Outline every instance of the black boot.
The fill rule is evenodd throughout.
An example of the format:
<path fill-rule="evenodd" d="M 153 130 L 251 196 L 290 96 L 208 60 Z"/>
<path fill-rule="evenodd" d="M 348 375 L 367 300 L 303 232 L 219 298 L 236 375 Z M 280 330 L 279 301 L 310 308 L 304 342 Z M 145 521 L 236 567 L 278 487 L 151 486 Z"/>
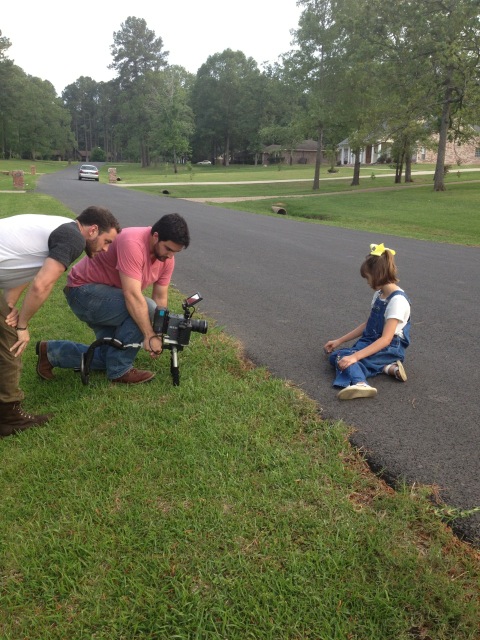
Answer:
<path fill-rule="evenodd" d="M 53 414 L 39 415 L 33 415 L 26 412 L 22 409 L 20 402 L 14 402 L 10 403 L 0 403 L 0 436 L 8 436 L 18 432 L 26 430 L 32 427 L 39 426 L 44 424 L 53 417 Z"/>

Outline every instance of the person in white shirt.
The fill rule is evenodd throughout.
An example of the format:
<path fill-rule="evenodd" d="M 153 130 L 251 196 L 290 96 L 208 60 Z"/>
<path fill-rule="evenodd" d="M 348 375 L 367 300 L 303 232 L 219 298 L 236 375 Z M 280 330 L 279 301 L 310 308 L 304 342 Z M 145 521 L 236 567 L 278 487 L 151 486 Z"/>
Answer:
<path fill-rule="evenodd" d="M 394 259 L 395 251 L 384 247 L 383 243 L 370 245 L 370 253 L 361 265 L 360 273 L 375 291 L 368 320 L 340 338 L 328 341 L 324 346 L 324 351 L 329 354 L 329 361 L 336 370 L 336 376 L 332 386 L 341 387 L 337 397 L 342 400 L 375 396 L 378 390 L 368 384 L 367 378 L 384 373 L 404 382 L 408 379 L 403 364 L 406 349 L 410 343 L 410 302 L 404 291 L 398 286 L 397 269 Z M 337 349 L 341 344 L 355 339 L 359 340 L 350 348 Z"/>
<path fill-rule="evenodd" d="M 24 395 L 19 386 L 21 366 L 21 355 L 30 341 L 28 323 L 48 297 L 55 283 L 65 271 L 84 251 L 91 257 L 102 251 L 107 251 L 111 243 L 120 231 L 120 224 L 108 209 L 91 205 L 74 220 L 65 217 L 34 214 L 19 215 L 0 219 L 0 436 L 6 436 L 45 423 L 50 419 L 51 415 L 33 415 L 24 411 L 21 405 Z M 28 287 L 20 308 L 16 306 L 22 293 Z"/>

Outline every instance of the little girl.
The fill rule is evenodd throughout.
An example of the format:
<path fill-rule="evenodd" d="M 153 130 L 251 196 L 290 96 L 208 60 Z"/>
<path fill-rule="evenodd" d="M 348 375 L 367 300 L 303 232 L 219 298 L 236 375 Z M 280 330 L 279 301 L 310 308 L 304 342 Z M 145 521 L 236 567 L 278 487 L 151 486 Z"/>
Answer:
<path fill-rule="evenodd" d="M 401 381 L 406 382 L 407 378 L 402 362 L 407 348 L 410 342 L 410 303 L 404 291 L 398 286 L 397 269 L 394 260 L 395 251 L 384 247 L 383 243 L 378 245 L 370 244 L 370 253 L 361 265 L 360 272 L 374 291 L 370 315 L 367 321 L 338 339 L 328 341 L 324 347 L 325 352 L 330 354 L 329 361 L 336 369 L 336 376 L 332 386 L 342 387 L 337 396 L 342 400 L 375 396 L 378 390 L 367 383 L 367 378 L 384 373 L 392 376 Z M 337 350 L 339 346 L 346 342 L 359 338 L 352 348 L 344 348 Z"/>

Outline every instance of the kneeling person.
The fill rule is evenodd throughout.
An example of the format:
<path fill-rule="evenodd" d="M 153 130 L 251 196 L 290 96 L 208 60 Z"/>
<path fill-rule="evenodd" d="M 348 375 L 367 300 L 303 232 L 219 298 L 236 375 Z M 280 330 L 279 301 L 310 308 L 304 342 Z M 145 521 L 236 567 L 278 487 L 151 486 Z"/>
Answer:
<path fill-rule="evenodd" d="M 154 332 L 152 326 L 153 315 L 157 306 L 168 307 L 168 289 L 175 263 L 175 254 L 188 247 L 190 240 L 187 222 L 178 214 L 167 214 L 151 227 L 133 227 L 124 229 L 112 245 L 109 253 L 97 257 L 94 261 L 81 260 L 70 272 L 65 290 L 67 301 L 75 315 L 91 327 L 97 339 L 109 337 L 115 338 L 125 344 L 143 343 L 143 348 L 154 358 L 162 352 L 162 340 Z M 133 364 L 139 349 L 133 346 L 123 350 L 106 345 L 96 347 L 90 370 L 105 370 L 108 378 L 115 383 L 137 384 L 149 381 L 155 376 L 152 371 L 134 369 Z M 79 368 L 82 356 L 88 349 L 89 345 L 68 341 L 45 341 L 37 344 L 38 361 L 37 372 L 44 379 L 53 379 L 53 367 L 68 368 Z M 153 283 L 152 299 L 143 295 L 143 291 Z"/>

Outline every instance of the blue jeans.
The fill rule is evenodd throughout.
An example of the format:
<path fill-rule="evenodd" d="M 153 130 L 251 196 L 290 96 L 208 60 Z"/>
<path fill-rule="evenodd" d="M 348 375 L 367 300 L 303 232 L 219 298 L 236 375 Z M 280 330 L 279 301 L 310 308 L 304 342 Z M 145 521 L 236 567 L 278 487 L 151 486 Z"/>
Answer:
<path fill-rule="evenodd" d="M 64 292 L 68 303 L 75 315 L 93 330 L 97 339 L 108 337 L 113 337 L 125 344 L 139 343 L 143 340 L 143 335 L 127 310 L 124 295 L 122 289 L 101 284 L 88 284 L 79 287 L 65 288 Z M 130 347 L 125 350 L 117 349 L 106 344 L 96 348 L 90 367 L 91 370 L 105 370 L 109 379 L 119 378 L 130 370 L 140 347 Z M 88 350 L 89 345 L 61 340 L 47 342 L 47 357 L 52 367 L 69 368 L 79 368 L 82 354 Z M 150 318 L 152 322 L 156 304 L 152 299 L 146 297 Z"/>
<path fill-rule="evenodd" d="M 330 354 L 329 359 L 330 364 L 336 368 L 336 376 L 332 386 L 345 387 L 367 381 L 367 378 L 381 374 L 385 366 L 398 360 L 403 361 L 405 356 L 405 350 L 410 342 L 410 318 L 403 329 L 404 337 L 394 336 L 390 344 L 382 350 L 351 365 L 342 371 L 338 367 L 338 361 L 343 357 L 357 352 L 376 341 L 382 335 L 385 322 L 385 311 L 388 303 L 395 295 L 402 295 L 406 297 L 405 293 L 396 290 L 385 300 L 377 298 L 372 308 L 364 332 L 357 342 L 350 348 L 342 348 Z"/>

